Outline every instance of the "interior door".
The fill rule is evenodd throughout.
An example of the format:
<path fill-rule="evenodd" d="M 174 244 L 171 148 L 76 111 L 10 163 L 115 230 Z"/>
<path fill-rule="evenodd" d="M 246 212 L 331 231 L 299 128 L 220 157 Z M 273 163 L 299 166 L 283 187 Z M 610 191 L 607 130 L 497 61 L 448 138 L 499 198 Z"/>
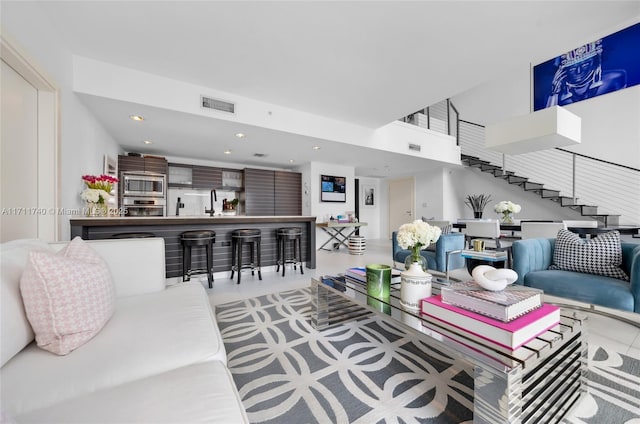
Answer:
<path fill-rule="evenodd" d="M 58 207 L 59 184 L 58 165 L 58 119 L 59 91 L 54 82 L 47 77 L 45 71 L 29 62 L 26 54 L 13 46 L 0 34 L 0 54 L 2 59 L 0 96 L 1 98 L 0 201 L 2 212 L 0 219 L 0 241 L 18 238 L 37 238 L 44 241 L 55 241 L 59 239 L 61 221 L 57 218 L 62 215 Z"/>
<path fill-rule="evenodd" d="M 2 60 L 1 77 L 1 146 L 0 157 L 1 175 L 0 206 L 2 210 L 0 224 L 0 242 L 21 238 L 38 238 L 38 133 L 38 90 Z"/>
<path fill-rule="evenodd" d="M 389 181 L 389 222 L 388 237 L 391 238 L 391 233 L 399 228 L 404 223 L 412 222 L 415 218 L 415 180 L 412 176 L 407 178 L 399 179 Z"/>

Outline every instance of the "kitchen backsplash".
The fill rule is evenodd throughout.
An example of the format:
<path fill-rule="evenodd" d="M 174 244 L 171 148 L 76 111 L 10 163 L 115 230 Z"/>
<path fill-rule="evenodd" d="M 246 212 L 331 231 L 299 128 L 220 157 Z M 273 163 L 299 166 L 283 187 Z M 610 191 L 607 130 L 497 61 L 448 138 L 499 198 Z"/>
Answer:
<path fill-rule="evenodd" d="M 167 216 L 176 216 L 176 207 L 178 196 L 185 207 L 180 209 L 179 216 L 201 216 L 210 215 L 203 212 L 210 207 L 210 190 L 169 188 L 167 202 Z M 237 193 L 232 191 L 216 190 L 217 200 L 214 204 L 215 215 L 222 215 L 222 205 L 225 198 L 229 201 L 237 197 Z"/>

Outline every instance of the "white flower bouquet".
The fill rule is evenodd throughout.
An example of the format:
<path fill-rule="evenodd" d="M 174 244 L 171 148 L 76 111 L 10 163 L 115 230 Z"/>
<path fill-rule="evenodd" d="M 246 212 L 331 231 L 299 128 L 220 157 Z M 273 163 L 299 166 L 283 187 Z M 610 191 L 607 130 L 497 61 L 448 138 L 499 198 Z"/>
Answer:
<path fill-rule="evenodd" d="M 502 201 L 500 202 L 494 206 L 494 211 L 498 213 L 502 213 L 504 214 L 505 212 L 512 213 L 519 213 L 521 210 L 521 206 L 510 201 Z"/>
<path fill-rule="evenodd" d="M 404 249 L 408 249 L 412 250 L 412 258 L 418 260 L 420 257 L 420 250 L 424 247 L 429 245 L 437 241 L 441 234 L 441 229 L 436 226 L 432 226 L 421 220 L 416 220 L 411 223 L 403 224 L 399 229 L 397 236 L 397 240 L 400 247 Z"/>
<path fill-rule="evenodd" d="M 503 214 L 501 219 L 503 223 L 511 223 L 513 222 L 512 218 L 512 214 L 519 213 L 521 210 L 521 206 L 510 201 L 502 201 L 494 206 L 494 210 L 496 213 Z"/>
<path fill-rule="evenodd" d="M 90 203 L 106 203 L 111 196 L 108 192 L 100 189 L 86 188 L 81 194 L 81 198 L 86 201 Z"/>

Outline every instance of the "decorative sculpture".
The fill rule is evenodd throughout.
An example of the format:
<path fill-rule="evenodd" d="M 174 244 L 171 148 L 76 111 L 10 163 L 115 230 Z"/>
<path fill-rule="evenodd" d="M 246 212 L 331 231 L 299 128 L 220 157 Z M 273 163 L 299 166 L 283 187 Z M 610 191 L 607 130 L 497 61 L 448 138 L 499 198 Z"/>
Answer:
<path fill-rule="evenodd" d="M 486 290 L 495 291 L 500 291 L 505 289 L 507 285 L 514 283 L 518 277 L 517 273 L 511 269 L 497 269 L 491 266 L 485 265 L 479 265 L 472 270 L 472 276 L 474 281 Z"/>

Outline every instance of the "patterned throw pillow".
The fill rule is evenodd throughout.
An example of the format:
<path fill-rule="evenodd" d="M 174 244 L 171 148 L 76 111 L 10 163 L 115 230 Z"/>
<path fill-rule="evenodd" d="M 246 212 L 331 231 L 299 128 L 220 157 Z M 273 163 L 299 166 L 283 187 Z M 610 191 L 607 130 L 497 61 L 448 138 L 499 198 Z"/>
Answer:
<path fill-rule="evenodd" d="M 92 338 L 100 331 L 113 314 L 115 298 L 115 290 L 108 267 L 102 258 L 87 244 L 81 238 L 77 237 L 58 253 L 41 252 L 35 251 L 31 252 L 20 282 L 20 289 L 28 319 L 34 331 L 37 344 L 41 348 L 59 355 L 66 355 Z"/>
<path fill-rule="evenodd" d="M 614 231 L 602 234 L 589 240 L 581 239 L 578 235 L 567 230 L 560 230 L 556 239 L 552 265 L 548 269 L 565 270 L 606 276 L 629 281 L 629 276 L 620 268 L 622 261 L 622 251 L 619 231 Z"/>

